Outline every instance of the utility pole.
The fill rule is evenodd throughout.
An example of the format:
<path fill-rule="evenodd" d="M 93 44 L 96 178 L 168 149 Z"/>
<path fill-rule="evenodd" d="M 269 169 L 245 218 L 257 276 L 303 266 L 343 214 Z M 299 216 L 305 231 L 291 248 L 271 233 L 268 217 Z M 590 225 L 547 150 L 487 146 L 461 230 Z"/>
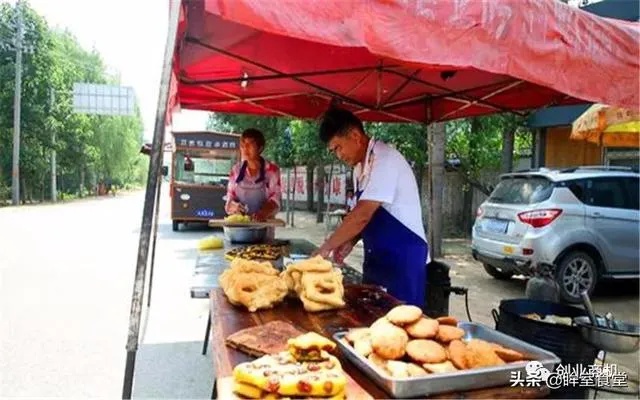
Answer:
<path fill-rule="evenodd" d="M 52 141 L 51 162 L 51 199 L 54 204 L 57 200 L 57 192 L 56 169 L 56 148 L 55 150 L 56 142 L 56 136 L 54 127 L 52 125 L 51 130 Z M 53 88 L 50 88 L 50 114 L 53 114 L 53 112 L 55 101 L 55 92 Z"/>
<path fill-rule="evenodd" d="M 17 21 L 16 55 L 15 70 L 14 112 L 13 157 L 12 182 L 12 205 L 18 205 L 20 201 L 20 173 L 19 169 L 20 147 L 21 95 L 22 61 L 22 52 L 23 24 L 21 2 L 17 1 L 16 5 Z"/>

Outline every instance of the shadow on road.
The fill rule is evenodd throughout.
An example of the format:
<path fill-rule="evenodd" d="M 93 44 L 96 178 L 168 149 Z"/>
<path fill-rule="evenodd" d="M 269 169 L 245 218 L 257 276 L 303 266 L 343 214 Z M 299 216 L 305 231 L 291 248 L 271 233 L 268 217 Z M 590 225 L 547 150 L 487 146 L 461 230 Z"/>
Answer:
<path fill-rule="evenodd" d="M 213 365 L 209 354 L 205 356 L 201 355 L 202 341 L 182 342 L 151 344 L 142 344 L 137 353 L 133 392 L 132 398 L 201 399 L 210 397 L 213 383 Z"/>

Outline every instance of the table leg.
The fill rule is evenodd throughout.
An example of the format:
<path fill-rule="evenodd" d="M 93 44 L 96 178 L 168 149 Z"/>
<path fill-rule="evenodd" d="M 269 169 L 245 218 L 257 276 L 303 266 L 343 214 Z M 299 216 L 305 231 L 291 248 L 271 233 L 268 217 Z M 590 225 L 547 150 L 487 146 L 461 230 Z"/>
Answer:
<path fill-rule="evenodd" d="M 206 355 L 207 351 L 208 344 L 211 328 L 211 313 L 209 310 L 209 316 L 208 314 L 206 329 L 205 333 L 205 337 L 203 343 L 202 355 Z"/>
<path fill-rule="evenodd" d="M 212 389 L 211 399 L 217 399 L 217 377 L 214 376 L 213 388 Z"/>

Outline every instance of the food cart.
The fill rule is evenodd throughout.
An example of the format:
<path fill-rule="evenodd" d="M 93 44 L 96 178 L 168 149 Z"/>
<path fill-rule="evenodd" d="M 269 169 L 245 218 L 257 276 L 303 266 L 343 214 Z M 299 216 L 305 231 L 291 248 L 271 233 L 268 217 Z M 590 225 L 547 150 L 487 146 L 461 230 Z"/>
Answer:
<path fill-rule="evenodd" d="M 173 144 L 171 176 L 170 183 L 172 229 L 178 232 L 180 223 L 187 223 L 193 221 L 205 222 L 213 218 L 224 216 L 225 197 L 229 174 L 232 166 L 239 158 L 239 135 L 208 132 L 173 132 Z"/>
<path fill-rule="evenodd" d="M 351 2 L 349 7 L 335 7 L 335 2 L 290 2 L 274 8 L 270 1 L 226 0 L 181 1 L 173 0 L 151 159 L 150 177 L 159 176 L 162 163 L 160 147 L 164 127 L 169 121 L 173 107 L 223 112 L 306 118 L 316 118 L 336 99 L 366 121 L 430 123 L 436 128 L 429 130 L 430 187 L 429 236 L 436 255 L 439 251 L 445 131 L 441 121 L 508 111 L 523 115 L 528 110 L 553 104 L 571 104 L 585 100 L 635 107 L 639 96 L 626 90 L 637 78 L 637 47 L 638 31 L 630 26 L 592 16 L 558 2 L 514 2 L 507 0 L 468 2 L 423 2 L 376 0 Z M 210 291 L 212 352 L 220 381 L 214 381 L 214 395 L 222 394 L 222 382 L 238 363 L 247 360 L 248 356 L 225 345 L 226 336 L 241 329 L 278 319 L 289 320 L 306 330 L 331 336 L 338 327 L 365 326 L 383 316 L 393 304 L 378 287 L 365 296 L 355 288 L 345 288 L 346 306 L 338 312 L 305 313 L 298 300 L 289 300 L 268 310 L 251 313 L 231 305 L 220 289 Z M 150 239 L 156 237 L 158 180 L 148 179 L 132 303 L 123 398 L 130 398 L 138 342 Z M 344 370 L 371 398 L 388 395 L 361 367 L 343 357 Z M 470 385 L 455 389 L 456 397 L 472 397 Z M 488 397 L 524 397 L 524 393 L 499 392 Z M 614 70 L 618 79 L 606 83 L 593 77 L 611 75 Z M 490 386 L 485 370 L 475 377 L 475 381 Z M 547 393 L 528 393 L 535 398 Z"/>

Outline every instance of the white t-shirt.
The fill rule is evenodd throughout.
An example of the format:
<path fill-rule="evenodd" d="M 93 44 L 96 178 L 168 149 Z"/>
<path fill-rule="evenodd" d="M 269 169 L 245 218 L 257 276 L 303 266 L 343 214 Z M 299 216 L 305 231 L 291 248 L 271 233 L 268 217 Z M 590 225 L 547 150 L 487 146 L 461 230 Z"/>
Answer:
<path fill-rule="evenodd" d="M 368 200 L 381 202 L 383 208 L 387 210 L 392 216 L 426 242 L 426 237 L 422 217 L 421 203 L 416 180 L 413 172 L 409 164 L 399 151 L 380 141 L 375 141 L 372 137 L 363 166 L 362 162 L 354 168 L 354 176 L 356 180 L 356 190 L 363 190 L 359 200 Z"/>

